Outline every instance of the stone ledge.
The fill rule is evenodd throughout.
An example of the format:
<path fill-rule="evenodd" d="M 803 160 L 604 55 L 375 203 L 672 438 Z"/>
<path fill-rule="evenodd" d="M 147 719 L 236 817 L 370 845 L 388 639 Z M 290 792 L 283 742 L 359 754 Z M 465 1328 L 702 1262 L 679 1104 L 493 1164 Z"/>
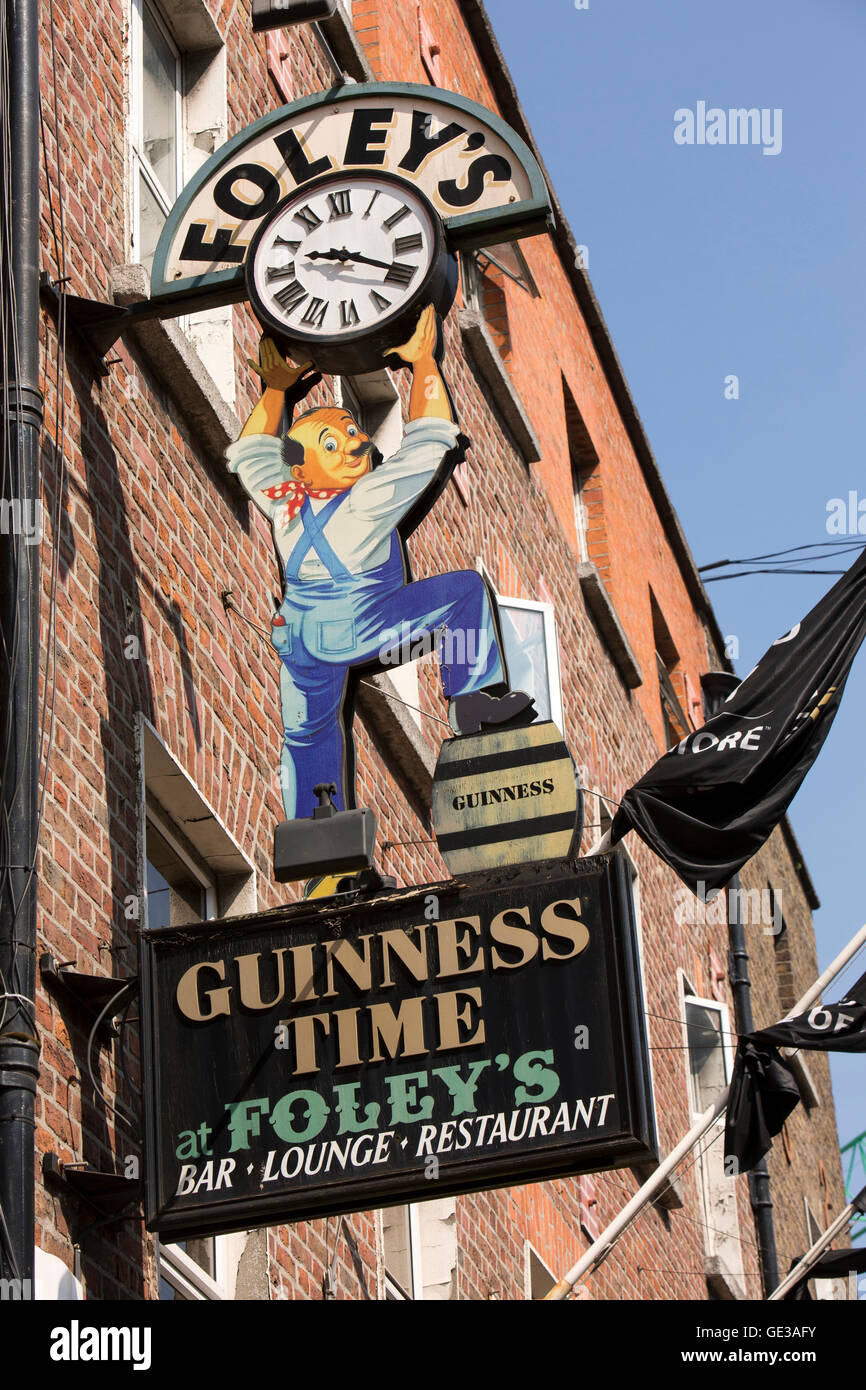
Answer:
<path fill-rule="evenodd" d="M 628 689 L 637 689 L 643 682 L 642 673 L 628 639 L 596 566 L 589 561 L 578 565 L 578 577 L 585 601 L 624 683 Z"/>
<path fill-rule="evenodd" d="M 151 368 L 168 390 L 187 422 L 207 451 L 221 462 L 226 447 L 240 435 L 241 422 L 223 398 L 192 344 L 174 320 L 149 319 L 130 325 L 124 331 L 129 333 L 141 350 Z M 113 267 L 108 287 L 116 305 L 126 306 L 148 300 L 150 292 L 150 279 L 145 266 L 130 264 Z"/>
<path fill-rule="evenodd" d="M 338 0 L 334 14 L 329 18 L 319 21 L 323 33 L 343 71 L 357 82 L 372 82 L 375 78 L 363 48 L 359 41 L 350 17 L 345 8 L 342 0 Z"/>
<path fill-rule="evenodd" d="M 474 310 L 464 308 L 459 310 L 458 321 L 463 340 L 479 371 L 490 390 L 492 400 L 506 424 L 527 463 L 538 462 L 542 456 L 540 446 L 524 406 L 516 392 L 483 318 Z"/>
<path fill-rule="evenodd" d="M 703 1258 L 704 1273 L 708 1287 L 718 1300 L 725 1301 L 738 1301 L 746 1298 L 741 1276 L 731 1271 L 718 1255 L 709 1255 L 705 1254 Z"/>
<path fill-rule="evenodd" d="M 429 807 L 436 757 L 406 705 L 398 702 L 400 698 L 392 680 L 387 672 L 363 677 L 358 686 L 356 701 L 356 711 L 379 739 L 423 804 Z"/>

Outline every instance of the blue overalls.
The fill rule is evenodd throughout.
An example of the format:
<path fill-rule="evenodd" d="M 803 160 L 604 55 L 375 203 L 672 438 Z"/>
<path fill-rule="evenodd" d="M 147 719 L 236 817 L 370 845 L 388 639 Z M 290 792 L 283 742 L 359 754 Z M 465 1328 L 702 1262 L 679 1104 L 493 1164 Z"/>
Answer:
<path fill-rule="evenodd" d="M 374 569 L 355 576 L 343 565 L 324 535 L 326 525 L 349 495 L 348 488 L 315 513 L 307 497 L 299 515 L 304 529 L 287 560 L 284 596 L 279 612 L 285 623 L 272 628 L 273 643 L 281 658 L 280 686 L 284 733 L 280 772 L 286 819 L 310 816 L 318 803 L 312 789 L 316 784 L 334 782 L 338 789 L 335 804 L 341 809 L 352 802 L 352 790 L 346 786 L 346 730 L 340 714 L 350 668 L 374 662 L 392 643 L 395 630 L 400 632 L 402 643 L 415 643 L 441 630 L 472 635 L 472 641 L 448 642 L 439 650 L 445 698 L 504 685 L 506 676 L 486 587 L 477 571 L 455 572 L 405 584 L 400 535 L 392 532 L 389 560 Z M 299 569 L 312 549 L 331 578 L 301 582 Z"/>

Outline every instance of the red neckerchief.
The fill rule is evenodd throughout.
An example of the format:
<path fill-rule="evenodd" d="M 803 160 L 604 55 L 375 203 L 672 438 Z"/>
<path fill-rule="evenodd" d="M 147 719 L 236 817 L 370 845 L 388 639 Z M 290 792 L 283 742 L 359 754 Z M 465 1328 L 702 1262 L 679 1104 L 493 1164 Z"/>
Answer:
<path fill-rule="evenodd" d="M 292 479 L 275 486 L 263 489 L 263 494 L 271 500 L 282 501 L 286 504 L 274 515 L 274 523 L 281 528 L 286 528 L 300 511 L 306 498 L 321 499 L 328 499 L 345 490 L 340 488 L 320 489 L 308 489 L 304 483 Z"/>

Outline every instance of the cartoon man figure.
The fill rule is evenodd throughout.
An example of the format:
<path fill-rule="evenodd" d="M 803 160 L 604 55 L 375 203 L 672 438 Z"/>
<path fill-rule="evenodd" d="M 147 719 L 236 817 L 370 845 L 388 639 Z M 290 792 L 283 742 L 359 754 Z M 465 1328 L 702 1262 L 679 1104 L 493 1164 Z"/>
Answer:
<path fill-rule="evenodd" d="M 509 691 L 493 604 L 480 574 L 466 570 L 408 583 L 404 541 L 398 529 L 428 489 L 441 480 L 441 469 L 459 434 L 434 354 L 438 327 L 433 306 L 426 307 L 410 340 L 394 351 L 413 371 L 408 422 L 401 448 L 388 460 L 375 466 L 375 446 L 348 411 L 338 406 L 311 409 L 294 420 L 284 441 L 278 437 L 285 398 L 312 365 L 287 363 L 270 340 L 264 339 L 257 369 L 267 388 L 226 457 L 252 499 L 271 521 L 284 583 L 284 597 L 272 625 L 272 641 L 281 659 L 280 686 L 284 731 L 281 778 L 286 819 L 310 816 L 318 803 L 313 786 L 334 781 L 338 810 L 352 804 L 343 704 L 350 670 L 377 665 L 400 631 L 405 648 L 445 629 L 469 639 L 442 646 L 441 671 L 451 724 L 459 734 L 477 732 L 482 725 L 531 721 L 535 714 L 530 695 Z"/>

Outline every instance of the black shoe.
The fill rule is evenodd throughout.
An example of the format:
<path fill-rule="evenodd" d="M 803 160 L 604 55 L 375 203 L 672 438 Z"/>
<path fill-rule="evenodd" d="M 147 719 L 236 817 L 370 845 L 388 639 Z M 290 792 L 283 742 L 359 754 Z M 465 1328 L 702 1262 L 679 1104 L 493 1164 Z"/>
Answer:
<path fill-rule="evenodd" d="M 538 717 L 532 696 L 518 690 L 498 697 L 480 691 L 457 696 L 451 702 L 449 708 L 449 722 L 457 734 L 463 736 L 479 733 L 484 726 L 522 726 L 531 724 Z"/>

